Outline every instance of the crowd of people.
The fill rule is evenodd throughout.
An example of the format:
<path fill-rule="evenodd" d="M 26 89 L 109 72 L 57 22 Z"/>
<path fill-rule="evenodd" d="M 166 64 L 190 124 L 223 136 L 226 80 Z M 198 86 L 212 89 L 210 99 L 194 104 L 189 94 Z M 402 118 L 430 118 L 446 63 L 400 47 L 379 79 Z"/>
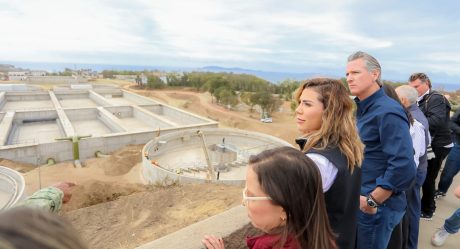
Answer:
<path fill-rule="evenodd" d="M 431 220 L 436 210 L 436 199 L 445 196 L 455 176 L 460 169 L 460 109 L 450 118 L 450 102 L 441 94 L 433 90 L 428 76 L 423 73 L 414 73 L 409 77 L 408 84 L 394 88 L 390 85 L 382 84 L 380 63 L 372 56 L 364 52 L 356 52 L 348 57 L 346 68 L 346 79 L 349 89 L 337 79 L 317 78 L 305 81 L 296 91 L 295 98 L 298 104 L 295 119 L 300 135 L 296 142 L 300 149 L 283 147 L 267 150 L 249 158 L 246 176 L 246 185 L 242 193 L 243 203 L 253 226 L 262 231 L 260 235 L 246 238 L 246 245 L 252 249 L 272 248 L 345 249 L 383 249 L 418 248 L 419 219 Z M 59 183 L 51 187 L 40 190 L 17 207 L 0 215 L 0 248 L 86 248 L 69 224 L 50 213 L 59 211 L 62 204 L 69 200 L 72 183 Z M 445 222 L 432 236 L 432 245 L 442 246 L 448 237 L 460 230 L 460 207 Z M 208 235 L 201 240 L 206 248 L 220 249 L 225 247 L 222 238 Z M 437 189 L 435 183 L 442 164 L 447 156 Z M 460 186 L 454 192 L 460 199 Z M 60 236 L 47 237 L 50 231 Z M 355 96 L 354 101 L 349 97 L 350 93 Z"/>
<path fill-rule="evenodd" d="M 247 246 L 252 249 L 269 248 L 366 248 L 381 249 L 418 248 L 419 226 L 420 219 L 432 220 L 436 207 L 435 199 L 444 196 L 460 168 L 458 143 L 460 139 L 460 109 L 450 118 L 451 105 L 443 95 L 432 89 L 429 77 L 423 73 L 414 73 L 409 77 L 408 84 L 394 88 L 390 85 L 382 84 L 380 63 L 372 56 L 364 52 L 356 52 L 349 56 L 346 68 L 346 80 L 350 91 L 337 79 L 317 78 L 304 82 L 294 94 L 298 104 L 296 111 L 296 124 L 301 135 L 296 141 L 300 148 L 298 152 L 291 151 L 292 158 L 288 159 L 286 149 L 276 149 L 256 155 L 257 160 L 250 160 L 243 197 L 252 225 L 262 231 L 263 235 L 246 238 Z M 432 245 L 441 246 L 450 234 L 458 232 L 460 225 L 460 209 L 458 209 L 432 237 Z M 207 235 L 202 242 L 208 248 L 225 248 L 222 239 Z M 442 162 L 448 156 L 437 190 L 435 184 Z M 303 217 L 317 217 L 328 222 L 315 225 L 314 221 Z M 349 93 L 355 96 L 356 114 L 353 110 L 353 102 L 349 97 Z M 318 203 L 314 207 L 301 205 L 304 201 Z M 313 192 L 319 183 L 323 193 Z M 457 135 L 455 144 L 451 139 L 451 132 Z M 261 172 L 262 166 L 270 170 L 270 174 Z M 308 231 L 317 231 L 314 239 Z M 301 213 L 295 215 L 291 213 L 293 208 Z M 314 170 L 307 167 L 317 168 L 319 174 Z"/>

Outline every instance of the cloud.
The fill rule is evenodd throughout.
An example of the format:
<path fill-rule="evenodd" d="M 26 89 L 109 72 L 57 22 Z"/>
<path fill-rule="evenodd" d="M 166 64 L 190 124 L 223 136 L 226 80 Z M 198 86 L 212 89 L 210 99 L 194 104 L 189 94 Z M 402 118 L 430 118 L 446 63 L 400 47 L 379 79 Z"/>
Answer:
<path fill-rule="evenodd" d="M 371 5 L 366 1 L 323 1 L 235 0 L 231 1 L 215 0 L 197 0 L 193 1 L 179 0 L 158 1 L 144 0 L 112 0 L 94 1 L 46 0 L 38 1 L 30 0 L 8 1 L 0 0 L 0 21 L 3 25 L 1 33 L 0 46 L 1 59 L 10 60 L 77 62 L 127 64 L 172 65 L 215 65 L 237 67 L 247 66 L 254 69 L 300 71 L 323 69 L 342 71 L 348 54 L 357 50 L 367 51 L 379 58 L 391 71 L 402 67 L 407 71 L 417 66 L 433 70 L 445 70 L 455 75 L 454 68 L 460 66 L 454 55 L 460 54 L 457 44 L 459 36 L 455 31 L 460 21 L 455 15 L 447 12 L 460 4 L 434 4 L 428 1 L 422 1 L 416 5 L 393 0 L 383 2 L 373 1 Z M 441 14 L 428 10 L 441 8 Z"/>

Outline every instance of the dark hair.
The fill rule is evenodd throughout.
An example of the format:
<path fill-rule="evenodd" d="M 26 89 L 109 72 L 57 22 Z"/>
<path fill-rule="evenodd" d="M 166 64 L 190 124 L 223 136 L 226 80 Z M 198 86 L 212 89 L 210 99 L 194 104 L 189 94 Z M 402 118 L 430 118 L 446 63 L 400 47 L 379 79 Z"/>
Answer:
<path fill-rule="evenodd" d="M 409 78 L 409 82 L 416 81 L 414 80 L 420 79 L 421 82 L 425 84 L 429 84 L 428 85 L 431 90 L 431 82 L 428 76 L 424 73 L 413 73 Z"/>
<path fill-rule="evenodd" d="M 407 110 L 407 109 L 401 102 L 394 88 L 390 84 L 386 83 L 384 83 L 382 87 L 386 95 L 393 99 L 400 104 L 404 111 L 410 124 L 413 124 L 414 120 L 411 113 Z"/>
<path fill-rule="evenodd" d="M 281 206 L 284 210 L 286 214 L 286 226 L 282 229 L 280 242 L 280 249 L 284 244 L 288 235 L 295 235 L 300 248 L 330 249 L 335 248 L 335 237 L 329 224 L 324 197 L 320 173 L 314 162 L 298 150 L 290 147 L 281 147 L 264 151 L 257 155 L 250 157 L 249 164 L 256 174 L 263 191 L 272 198 L 272 203 Z"/>
<path fill-rule="evenodd" d="M 22 207 L 17 207 L 0 214 L 0 248 L 25 249 L 84 249 L 88 248 L 80 239 L 77 231 L 73 228 L 71 224 L 58 215 L 36 208 L 34 209 Z"/>

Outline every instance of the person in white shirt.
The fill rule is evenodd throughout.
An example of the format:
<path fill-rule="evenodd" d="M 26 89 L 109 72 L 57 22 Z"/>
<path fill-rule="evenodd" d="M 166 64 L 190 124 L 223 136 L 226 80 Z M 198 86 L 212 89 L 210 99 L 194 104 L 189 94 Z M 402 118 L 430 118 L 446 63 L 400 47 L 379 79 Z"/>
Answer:
<path fill-rule="evenodd" d="M 305 82 L 297 89 L 295 98 L 298 103 L 296 110 L 296 123 L 301 136 L 296 142 L 300 145 L 302 151 L 315 162 L 321 173 L 323 188 L 325 194 L 326 206 L 331 227 L 338 236 L 337 240 L 338 248 L 355 248 L 357 223 L 357 214 L 359 210 L 360 199 L 361 171 L 359 167 L 363 159 L 364 146 L 359 137 L 353 114 L 353 103 L 345 86 L 339 80 L 323 78 L 316 78 Z"/>

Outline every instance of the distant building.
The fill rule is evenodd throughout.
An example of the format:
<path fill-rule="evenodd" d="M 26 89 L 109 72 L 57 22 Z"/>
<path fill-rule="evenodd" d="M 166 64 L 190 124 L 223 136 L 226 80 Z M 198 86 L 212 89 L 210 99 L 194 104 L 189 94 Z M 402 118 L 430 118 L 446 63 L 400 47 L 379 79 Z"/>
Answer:
<path fill-rule="evenodd" d="M 26 71 L 12 71 L 8 72 L 8 79 L 11 80 L 26 80 L 28 75 L 28 72 Z"/>
<path fill-rule="evenodd" d="M 47 74 L 47 72 L 45 71 L 30 71 L 30 74 L 28 75 L 33 76 L 46 76 Z"/>

